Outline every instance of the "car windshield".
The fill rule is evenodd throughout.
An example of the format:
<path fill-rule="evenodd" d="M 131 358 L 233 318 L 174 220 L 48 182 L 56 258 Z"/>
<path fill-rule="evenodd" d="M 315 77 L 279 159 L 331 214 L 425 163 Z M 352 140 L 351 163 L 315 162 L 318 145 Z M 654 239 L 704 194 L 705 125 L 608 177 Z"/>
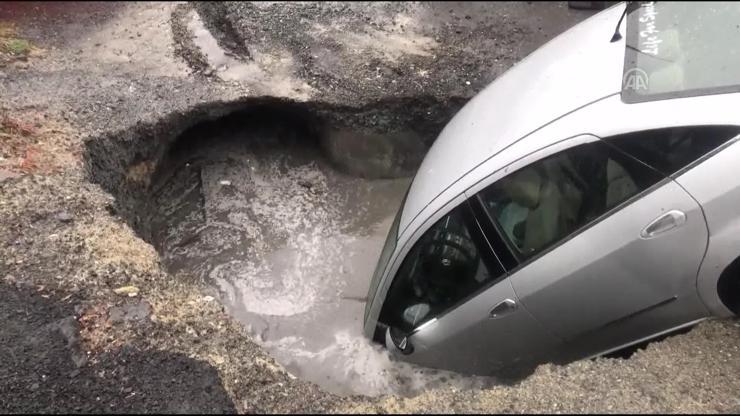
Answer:
<path fill-rule="evenodd" d="M 621 97 L 624 102 L 631 103 L 663 99 L 740 91 L 740 3 L 728 2 L 630 2 L 626 17 L 626 45 Z"/>

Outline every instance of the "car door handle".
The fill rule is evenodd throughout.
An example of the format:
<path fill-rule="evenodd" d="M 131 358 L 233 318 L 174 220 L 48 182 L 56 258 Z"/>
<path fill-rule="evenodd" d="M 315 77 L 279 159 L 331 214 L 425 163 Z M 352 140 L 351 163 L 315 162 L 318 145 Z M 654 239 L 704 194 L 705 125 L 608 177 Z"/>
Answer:
<path fill-rule="evenodd" d="M 686 215 L 684 212 L 677 210 L 672 210 L 664 214 L 654 220 L 643 229 L 640 234 L 641 238 L 648 239 L 655 237 L 672 229 L 682 226 L 686 221 Z"/>
<path fill-rule="evenodd" d="M 505 299 L 499 303 L 490 311 L 489 316 L 490 318 L 495 319 L 502 317 L 510 313 L 515 311 L 517 308 L 517 304 L 514 300 L 510 299 Z"/>

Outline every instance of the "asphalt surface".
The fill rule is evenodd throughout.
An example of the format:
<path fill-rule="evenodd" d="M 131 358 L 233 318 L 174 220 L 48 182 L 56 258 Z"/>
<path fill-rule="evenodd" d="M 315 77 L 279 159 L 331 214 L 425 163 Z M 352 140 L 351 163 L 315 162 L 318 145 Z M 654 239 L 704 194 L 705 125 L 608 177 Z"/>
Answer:
<path fill-rule="evenodd" d="M 240 323 L 225 312 L 213 287 L 190 273 L 170 274 L 153 245 L 140 200 L 160 160 L 181 132 L 198 123 L 274 96 L 279 104 L 298 103 L 343 126 L 362 131 L 366 138 L 397 134 L 420 117 L 435 130 L 449 113 L 532 50 L 590 13 L 570 10 L 562 3 L 306 4 L 68 3 L 0 3 L 0 38 L 26 40 L 33 48 L 17 56 L 0 51 L 0 151 L 0 369 L 0 412 L 336 412 L 340 411 L 467 412 L 740 412 L 740 377 L 739 324 L 732 320 L 706 322 L 690 332 L 650 346 L 627 360 L 601 359 L 562 366 L 544 365 L 519 385 L 477 389 L 439 388 L 412 398 L 337 396 L 290 375 L 258 345 Z M 209 55 L 197 48 L 193 12 L 244 73 L 209 67 Z M 416 115 L 391 117 L 384 107 L 411 109 Z M 427 108 L 447 108 L 430 112 L 437 120 L 424 119 Z"/>

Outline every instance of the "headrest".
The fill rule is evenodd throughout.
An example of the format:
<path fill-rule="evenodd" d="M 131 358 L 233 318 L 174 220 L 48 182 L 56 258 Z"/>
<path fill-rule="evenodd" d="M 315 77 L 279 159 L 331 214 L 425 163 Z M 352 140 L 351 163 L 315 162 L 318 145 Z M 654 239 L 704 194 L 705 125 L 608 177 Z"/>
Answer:
<path fill-rule="evenodd" d="M 505 193 L 515 202 L 521 206 L 531 209 L 535 208 L 539 203 L 542 180 L 539 174 L 533 168 L 525 168 L 510 175 L 502 180 L 501 186 Z"/>

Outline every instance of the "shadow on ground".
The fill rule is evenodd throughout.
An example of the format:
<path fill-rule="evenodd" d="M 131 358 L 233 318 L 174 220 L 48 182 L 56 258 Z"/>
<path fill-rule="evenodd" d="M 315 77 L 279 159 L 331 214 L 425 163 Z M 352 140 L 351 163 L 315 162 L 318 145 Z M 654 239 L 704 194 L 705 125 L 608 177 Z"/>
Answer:
<path fill-rule="evenodd" d="M 37 288 L 16 284 L 0 283 L 0 321 L 3 327 L 0 340 L 0 413 L 79 412 L 216 413 L 234 413 L 236 409 L 227 394 L 216 369 L 206 362 L 192 359 L 182 354 L 163 351 L 146 351 L 134 346 L 125 346 L 90 358 L 79 346 L 79 327 L 73 306 L 57 299 L 42 297 Z"/>

